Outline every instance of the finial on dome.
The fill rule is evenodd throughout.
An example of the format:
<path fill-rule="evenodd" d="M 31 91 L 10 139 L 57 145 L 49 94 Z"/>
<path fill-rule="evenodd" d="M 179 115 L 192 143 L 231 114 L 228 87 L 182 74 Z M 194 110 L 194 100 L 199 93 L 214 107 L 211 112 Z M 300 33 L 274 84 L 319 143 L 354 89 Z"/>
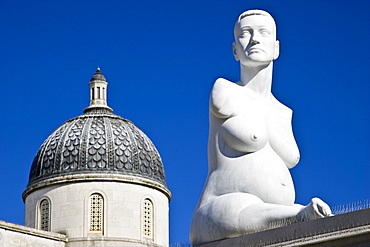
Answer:
<path fill-rule="evenodd" d="M 106 79 L 102 73 L 101 74 L 101 70 L 99 66 L 96 70 L 95 74 L 93 76 L 90 81 L 99 80 L 106 81 Z"/>
<path fill-rule="evenodd" d="M 89 84 L 90 88 L 90 105 L 89 107 L 85 109 L 85 111 L 92 108 L 106 108 L 112 110 L 107 104 L 107 87 L 108 83 L 107 83 L 106 79 L 102 73 L 100 67 L 98 67 L 95 73 L 90 80 Z"/>

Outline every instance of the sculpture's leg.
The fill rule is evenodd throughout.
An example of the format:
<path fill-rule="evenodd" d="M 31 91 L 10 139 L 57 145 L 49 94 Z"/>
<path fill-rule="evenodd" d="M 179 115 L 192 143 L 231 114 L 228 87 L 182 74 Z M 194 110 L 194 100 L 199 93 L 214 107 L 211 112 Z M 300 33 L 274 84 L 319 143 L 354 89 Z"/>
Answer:
<path fill-rule="evenodd" d="M 190 235 L 191 241 L 194 245 L 231 237 L 239 236 L 245 234 L 270 228 L 274 222 L 293 219 L 296 220 L 296 215 L 302 210 L 303 206 L 288 206 L 264 203 L 262 200 L 255 196 L 247 193 L 232 193 L 216 197 L 203 205 L 202 205 L 196 209 L 193 218 Z"/>

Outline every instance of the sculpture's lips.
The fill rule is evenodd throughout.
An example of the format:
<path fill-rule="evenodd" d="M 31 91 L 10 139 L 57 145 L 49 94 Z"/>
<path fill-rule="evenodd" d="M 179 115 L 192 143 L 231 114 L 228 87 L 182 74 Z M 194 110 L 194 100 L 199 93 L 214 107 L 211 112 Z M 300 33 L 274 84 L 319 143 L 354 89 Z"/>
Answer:
<path fill-rule="evenodd" d="M 255 47 L 251 47 L 248 51 L 248 53 L 259 52 L 264 52 L 261 48 Z"/>

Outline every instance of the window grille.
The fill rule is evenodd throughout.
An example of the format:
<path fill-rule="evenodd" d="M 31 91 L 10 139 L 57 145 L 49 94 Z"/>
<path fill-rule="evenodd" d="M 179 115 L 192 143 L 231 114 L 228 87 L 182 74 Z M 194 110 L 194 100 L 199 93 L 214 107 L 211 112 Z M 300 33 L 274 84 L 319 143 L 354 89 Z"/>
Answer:
<path fill-rule="evenodd" d="M 99 194 L 95 193 L 90 196 L 90 218 L 89 231 L 98 233 L 102 233 L 103 231 L 103 217 L 104 211 L 103 213 L 104 208 L 103 206 L 104 202 L 103 197 Z"/>
<path fill-rule="evenodd" d="M 50 231 L 50 204 L 49 200 L 45 199 L 43 199 L 40 204 L 40 228 L 41 230 Z"/>
<path fill-rule="evenodd" d="M 145 199 L 143 203 L 142 224 L 142 228 L 144 237 L 151 238 L 153 238 L 153 204 L 150 199 Z"/>

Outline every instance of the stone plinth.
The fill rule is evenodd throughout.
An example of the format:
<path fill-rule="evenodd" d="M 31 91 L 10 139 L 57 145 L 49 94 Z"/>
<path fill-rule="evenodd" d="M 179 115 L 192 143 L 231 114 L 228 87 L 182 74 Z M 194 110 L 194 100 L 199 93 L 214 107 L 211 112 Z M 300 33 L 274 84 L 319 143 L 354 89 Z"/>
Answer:
<path fill-rule="evenodd" d="M 233 238 L 221 240 L 205 244 L 199 245 L 196 247 L 225 247 L 238 246 L 247 247 L 267 246 L 271 247 L 284 246 L 323 246 L 327 247 L 348 246 L 352 246 L 361 247 L 370 246 L 370 208 L 358 211 L 352 212 L 331 217 L 304 222 L 277 228 L 255 233 Z"/>

